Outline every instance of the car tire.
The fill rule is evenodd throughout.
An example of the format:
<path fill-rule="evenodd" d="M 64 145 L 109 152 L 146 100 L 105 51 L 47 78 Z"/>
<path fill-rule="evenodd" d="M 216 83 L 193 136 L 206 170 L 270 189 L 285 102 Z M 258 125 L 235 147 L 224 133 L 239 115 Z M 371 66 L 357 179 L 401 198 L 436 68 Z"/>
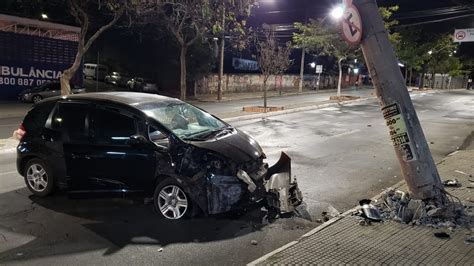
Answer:
<path fill-rule="evenodd" d="M 32 101 L 35 103 L 36 103 L 42 100 L 43 98 L 43 97 L 39 95 L 36 95 L 32 97 Z"/>
<path fill-rule="evenodd" d="M 47 164 L 43 160 L 35 158 L 28 161 L 24 168 L 24 177 L 26 185 L 31 192 L 36 196 L 45 197 L 49 195 L 53 192 L 54 184 L 54 178 L 52 172 Z"/>
<path fill-rule="evenodd" d="M 167 178 L 159 183 L 156 187 L 154 193 L 153 200 L 155 209 L 160 216 L 166 219 L 171 220 L 181 220 L 186 219 L 191 217 L 192 211 L 192 201 L 188 194 L 184 190 L 182 185 L 173 178 Z"/>

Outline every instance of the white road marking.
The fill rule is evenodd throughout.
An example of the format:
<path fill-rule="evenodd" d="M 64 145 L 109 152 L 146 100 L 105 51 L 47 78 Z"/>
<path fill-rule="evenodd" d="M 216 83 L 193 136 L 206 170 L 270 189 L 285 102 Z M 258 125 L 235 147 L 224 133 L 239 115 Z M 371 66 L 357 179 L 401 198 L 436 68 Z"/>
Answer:
<path fill-rule="evenodd" d="M 8 172 L 0 173 L 0 176 L 13 174 L 18 172 L 16 171 L 12 171 Z"/>

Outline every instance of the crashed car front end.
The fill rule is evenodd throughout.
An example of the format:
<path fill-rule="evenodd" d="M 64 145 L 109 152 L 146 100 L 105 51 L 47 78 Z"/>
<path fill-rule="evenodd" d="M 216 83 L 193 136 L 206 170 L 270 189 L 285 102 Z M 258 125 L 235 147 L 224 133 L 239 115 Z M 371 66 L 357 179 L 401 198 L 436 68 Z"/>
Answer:
<path fill-rule="evenodd" d="M 246 206 L 264 201 L 267 207 L 281 213 L 290 213 L 302 202 L 302 195 L 295 179 L 291 177 L 291 160 L 287 154 L 282 152 L 280 160 L 270 168 L 264 161 L 265 155 L 241 163 L 237 163 L 220 155 L 200 149 L 192 148 L 184 154 L 178 169 L 182 175 L 191 176 L 188 188 L 192 198 L 206 214 L 217 214 L 243 208 Z M 190 169 L 194 169 L 191 174 Z"/>

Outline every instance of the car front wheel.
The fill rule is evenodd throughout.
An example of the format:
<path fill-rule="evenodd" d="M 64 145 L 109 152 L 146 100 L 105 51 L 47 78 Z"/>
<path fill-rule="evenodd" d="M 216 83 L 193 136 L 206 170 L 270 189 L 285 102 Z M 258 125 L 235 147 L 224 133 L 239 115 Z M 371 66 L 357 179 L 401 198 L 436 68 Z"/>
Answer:
<path fill-rule="evenodd" d="M 26 165 L 24 172 L 25 182 L 29 190 L 34 194 L 41 197 L 44 197 L 52 193 L 54 184 L 52 174 L 48 167 L 42 160 L 38 159 L 31 159 Z"/>
<path fill-rule="evenodd" d="M 191 200 L 187 194 L 184 191 L 179 183 L 171 179 L 166 179 L 157 186 L 154 193 L 154 203 L 156 211 L 162 216 L 167 219 L 173 220 L 177 220 L 189 217 L 191 212 Z"/>

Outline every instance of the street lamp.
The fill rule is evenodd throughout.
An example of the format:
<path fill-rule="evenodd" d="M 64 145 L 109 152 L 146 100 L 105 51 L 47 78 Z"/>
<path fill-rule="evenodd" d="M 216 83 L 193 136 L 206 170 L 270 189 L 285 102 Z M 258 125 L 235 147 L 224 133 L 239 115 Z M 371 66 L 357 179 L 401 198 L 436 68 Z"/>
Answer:
<path fill-rule="evenodd" d="M 48 19 L 48 15 L 44 13 L 41 14 L 42 19 Z"/>
<path fill-rule="evenodd" d="M 340 5 L 337 6 L 332 9 L 330 14 L 333 19 L 338 20 L 343 16 L 344 10 L 342 6 Z"/>
<path fill-rule="evenodd" d="M 353 72 L 356 74 L 360 73 L 359 72 L 359 70 L 360 69 L 357 68 L 353 69 Z"/>
<path fill-rule="evenodd" d="M 316 63 L 314 62 L 312 62 L 309 64 L 311 68 L 315 68 L 316 67 Z"/>
<path fill-rule="evenodd" d="M 428 53 L 430 55 L 434 52 L 431 50 L 429 50 Z"/>

